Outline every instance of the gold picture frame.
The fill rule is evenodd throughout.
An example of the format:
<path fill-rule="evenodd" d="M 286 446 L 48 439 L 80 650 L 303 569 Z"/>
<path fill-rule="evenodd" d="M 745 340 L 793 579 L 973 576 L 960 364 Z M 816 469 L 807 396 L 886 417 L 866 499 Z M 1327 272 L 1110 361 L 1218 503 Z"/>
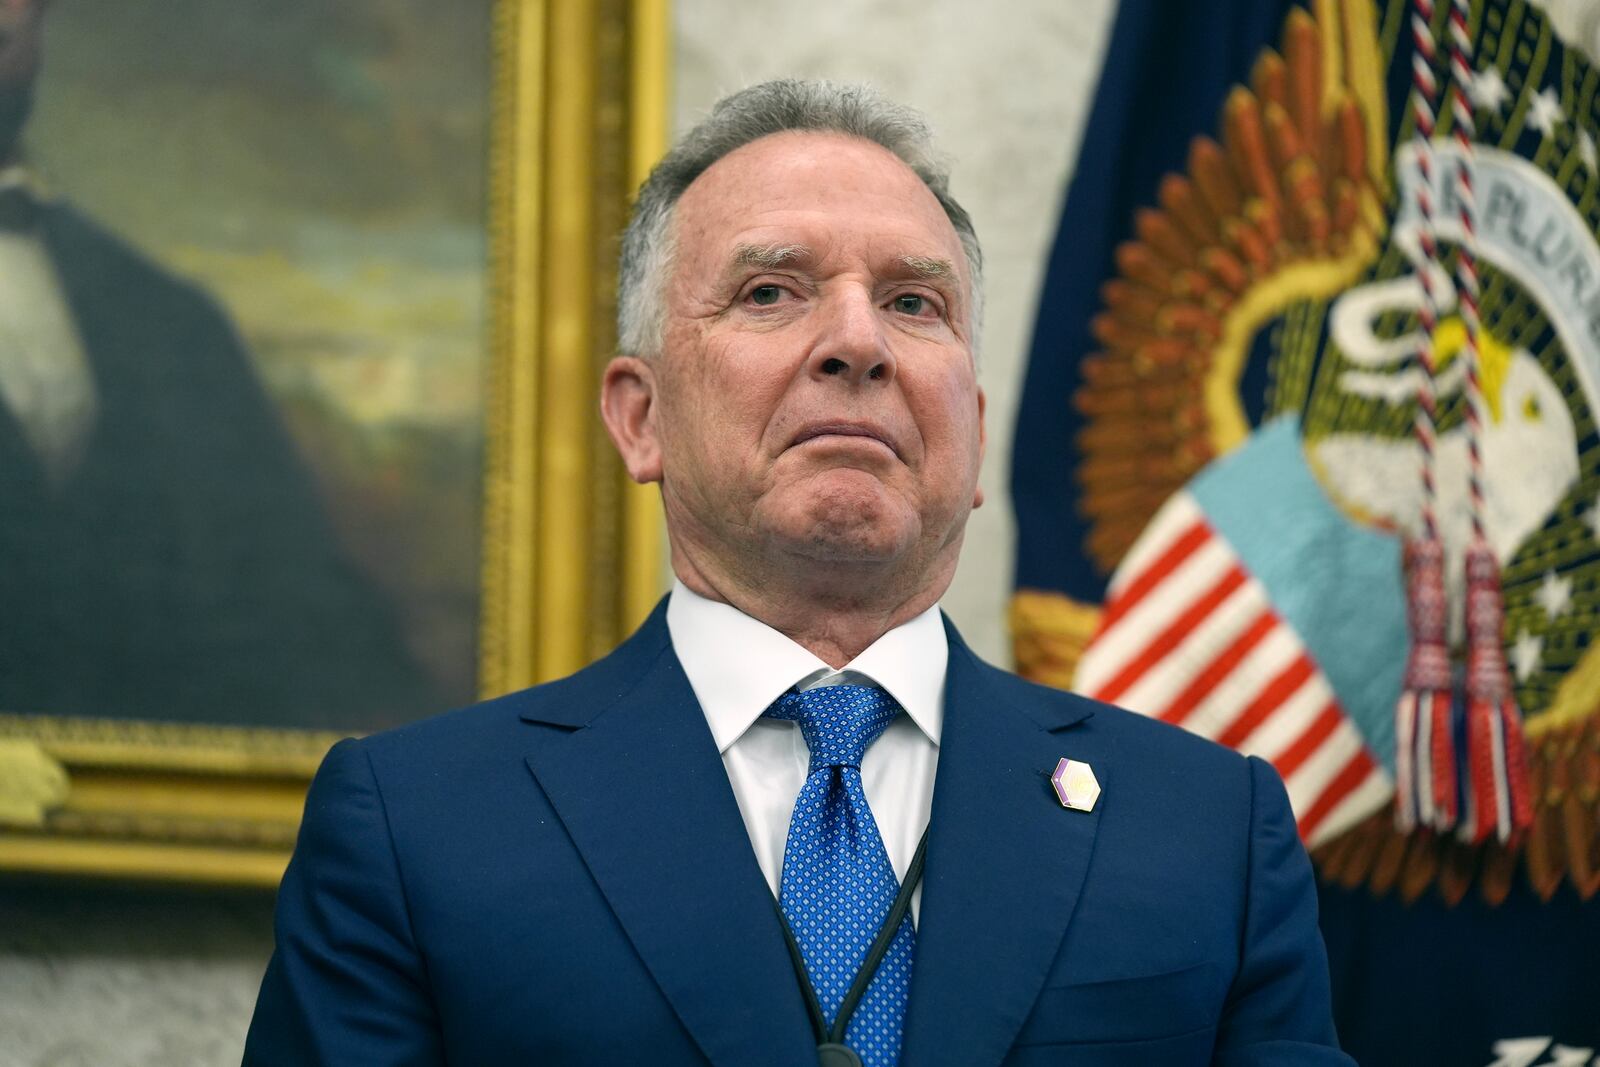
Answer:
<path fill-rule="evenodd" d="M 569 673 L 610 649 L 648 613 L 662 589 L 659 504 L 654 491 L 628 482 L 603 433 L 594 399 L 600 370 L 612 353 L 616 239 L 625 221 L 628 199 L 665 147 L 669 123 L 670 24 L 667 0 L 496 0 L 493 12 L 494 63 L 490 160 L 490 379 L 487 393 L 478 687 L 485 698 Z M 0 872 L 267 887 L 276 886 L 293 847 L 307 784 L 338 733 L 0 714 Z"/>

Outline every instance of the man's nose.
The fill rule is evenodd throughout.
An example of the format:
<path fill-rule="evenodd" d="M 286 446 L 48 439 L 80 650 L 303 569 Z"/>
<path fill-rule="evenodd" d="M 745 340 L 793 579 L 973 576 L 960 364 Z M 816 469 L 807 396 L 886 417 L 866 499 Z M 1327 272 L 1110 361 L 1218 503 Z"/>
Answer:
<path fill-rule="evenodd" d="M 809 360 L 809 370 L 814 377 L 841 377 L 852 384 L 892 380 L 896 371 L 895 360 L 889 346 L 881 315 L 870 293 L 862 291 L 836 295 L 826 301 L 822 326 Z"/>

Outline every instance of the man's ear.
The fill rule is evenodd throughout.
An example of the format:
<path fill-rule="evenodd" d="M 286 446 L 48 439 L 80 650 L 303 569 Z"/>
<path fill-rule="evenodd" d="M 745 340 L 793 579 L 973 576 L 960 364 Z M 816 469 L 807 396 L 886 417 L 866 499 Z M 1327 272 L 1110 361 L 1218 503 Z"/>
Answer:
<path fill-rule="evenodd" d="M 979 470 L 981 475 L 982 463 L 986 449 L 986 427 L 985 423 L 986 395 L 980 386 L 977 391 L 978 417 Z M 984 501 L 984 496 L 981 481 L 975 488 L 973 504 L 974 509 L 981 507 Z"/>
<path fill-rule="evenodd" d="M 654 370 L 650 363 L 633 356 L 618 356 L 609 363 L 602 379 L 600 399 L 601 414 L 609 434 L 622 459 L 630 477 L 637 483 L 660 482 L 663 469 L 660 443 L 657 433 Z"/>

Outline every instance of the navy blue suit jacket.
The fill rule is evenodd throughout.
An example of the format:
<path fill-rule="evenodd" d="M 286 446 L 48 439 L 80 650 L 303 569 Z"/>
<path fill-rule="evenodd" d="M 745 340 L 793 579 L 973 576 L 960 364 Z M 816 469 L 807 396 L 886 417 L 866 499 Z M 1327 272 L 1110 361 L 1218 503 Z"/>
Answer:
<path fill-rule="evenodd" d="M 615 653 L 570 678 L 334 748 L 311 786 L 298 846 L 279 893 L 276 941 L 244 1052 L 247 1067 L 381 1065 L 705 1064 L 792 1067 L 817 1063 L 807 1015 L 773 906 L 715 744 L 670 641 L 662 607 Z M 950 627 L 945 711 L 902 1061 L 905 1065 L 1350 1064 L 1336 1049 L 1313 881 L 1282 786 L 1270 767 L 1151 720 L 1026 682 L 978 661 Z M 1091 764 L 1104 790 L 1092 814 L 1062 808 L 1047 778 L 1062 755 Z"/>

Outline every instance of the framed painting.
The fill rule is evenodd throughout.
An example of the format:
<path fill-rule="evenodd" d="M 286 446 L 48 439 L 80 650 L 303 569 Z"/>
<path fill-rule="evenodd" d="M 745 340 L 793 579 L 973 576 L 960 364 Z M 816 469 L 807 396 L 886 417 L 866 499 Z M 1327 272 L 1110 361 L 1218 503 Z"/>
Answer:
<path fill-rule="evenodd" d="M 307 782 L 331 742 L 570 672 L 611 647 L 646 613 L 661 590 L 658 504 L 623 476 L 596 417 L 595 384 L 613 345 L 614 250 L 631 194 L 665 145 L 669 59 L 666 0 L 351 0 L 332 6 L 312 0 L 154 0 L 107 6 L 20 2 L 0 16 L 0 360 L 0 870 L 273 886 L 290 854 Z"/>

